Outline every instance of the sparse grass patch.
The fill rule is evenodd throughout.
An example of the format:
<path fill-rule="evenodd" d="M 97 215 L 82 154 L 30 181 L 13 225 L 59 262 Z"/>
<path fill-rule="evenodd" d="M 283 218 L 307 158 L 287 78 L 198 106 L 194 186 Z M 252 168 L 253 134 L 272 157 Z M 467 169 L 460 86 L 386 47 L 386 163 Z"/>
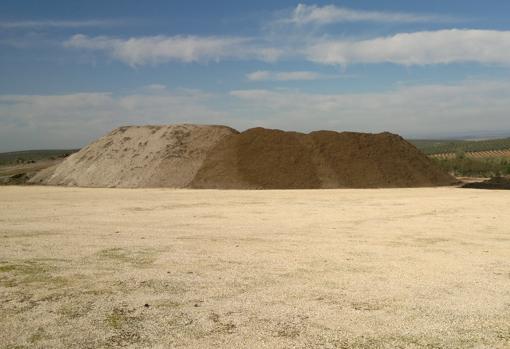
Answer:
<path fill-rule="evenodd" d="M 141 318 L 132 314 L 135 310 L 128 310 L 120 308 L 115 308 L 105 317 L 105 325 L 113 331 L 113 335 L 109 337 L 106 343 L 106 347 L 124 347 L 134 343 L 140 344 L 142 340 L 139 331 Z"/>
<path fill-rule="evenodd" d="M 100 289 L 96 289 L 86 290 L 82 291 L 82 294 L 86 295 L 95 296 L 99 296 L 110 295 L 114 293 L 114 291 L 110 288 L 104 288 Z"/>
<path fill-rule="evenodd" d="M 182 304 L 176 301 L 168 299 L 163 299 L 155 302 L 154 306 L 156 307 L 167 308 L 176 308 L 182 305 Z"/>
<path fill-rule="evenodd" d="M 30 280 L 35 279 L 43 274 L 47 273 L 49 268 L 45 265 L 32 261 L 23 261 L 25 262 L 13 263 L 8 262 L 0 267 L 0 271 L 7 273 L 11 273 L 17 276 L 23 277 Z"/>
<path fill-rule="evenodd" d="M 43 328 L 39 327 L 36 331 L 36 332 L 32 334 L 29 338 L 29 342 L 32 344 L 34 344 L 40 341 L 41 340 L 45 337 L 45 332 Z"/>
<path fill-rule="evenodd" d="M 353 302 L 355 303 L 351 303 L 352 308 L 359 311 L 376 311 L 380 310 L 384 308 L 384 305 L 376 302 Z"/>
<path fill-rule="evenodd" d="M 111 313 L 107 315 L 105 321 L 108 326 L 109 327 L 115 329 L 119 329 L 124 325 L 127 320 L 125 314 L 123 310 L 118 308 L 115 308 Z"/>
<path fill-rule="evenodd" d="M 59 313 L 63 316 L 69 319 L 74 319 L 79 318 L 85 315 L 90 312 L 92 308 L 92 304 L 90 303 L 84 303 L 86 304 L 73 302 L 74 303 L 69 304 L 65 304 L 59 309 Z"/>
<path fill-rule="evenodd" d="M 0 265 L 0 273 L 10 272 L 16 269 L 16 267 L 15 265 L 11 265 L 7 264 L 8 265 Z"/>
<path fill-rule="evenodd" d="M 0 282 L 7 287 L 12 287 L 24 284 L 42 283 L 47 286 L 60 287 L 67 285 L 69 280 L 63 277 L 51 275 L 50 272 L 55 269 L 55 268 L 35 260 L 27 260 L 16 263 L 4 263 L 0 267 Z"/>
<path fill-rule="evenodd" d="M 156 252 L 151 249 L 130 250 L 119 248 L 112 248 L 110 249 L 106 249 L 99 251 L 98 256 L 102 259 L 107 259 L 121 263 L 127 263 L 133 266 L 141 268 L 146 267 L 154 263 L 156 259 Z"/>
<path fill-rule="evenodd" d="M 150 280 L 145 280 L 139 283 L 137 287 L 142 287 L 147 288 L 151 290 L 151 292 L 158 293 L 167 293 L 169 292 L 173 294 L 178 294 L 186 292 L 186 287 L 181 281 L 172 280 L 148 279 Z"/>
<path fill-rule="evenodd" d="M 21 232 L 16 232 L 12 231 L 5 232 L 5 231 L 1 233 L 0 234 L 0 238 L 24 238 L 39 237 L 52 235 L 56 235 L 60 234 L 60 233 L 48 231 L 41 231 Z"/>

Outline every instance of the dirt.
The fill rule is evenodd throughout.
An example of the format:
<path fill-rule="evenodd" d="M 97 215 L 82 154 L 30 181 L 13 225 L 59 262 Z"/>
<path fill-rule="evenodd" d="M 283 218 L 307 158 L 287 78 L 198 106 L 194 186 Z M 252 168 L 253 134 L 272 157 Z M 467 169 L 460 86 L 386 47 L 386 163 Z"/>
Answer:
<path fill-rule="evenodd" d="M 185 187 L 190 183 L 203 161 L 207 152 L 225 136 L 238 132 L 226 126 L 188 125 L 171 125 L 167 126 L 128 126 L 118 128 L 69 157 L 57 167 L 45 170 L 28 181 L 33 184 L 39 184 L 90 187 L 125 187 L 129 188 L 144 187 Z"/>
<path fill-rule="evenodd" d="M 389 348 L 510 348 L 510 214 L 510 195 L 504 192 L 451 188 L 307 190 L 204 190 L 79 188 L 28 186 L 0 186 L 0 348 L 200 348 Z"/>
<path fill-rule="evenodd" d="M 390 133 L 371 134 L 347 132 L 319 131 L 307 134 L 259 128 L 255 128 L 227 137 L 210 151 L 191 184 L 192 188 L 238 189 L 306 189 L 329 188 L 366 188 L 443 186 L 455 184 L 457 180 L 439 169 L 430 159 L 401 137 Z"/>
<path fill-rule="evenodd" d="M 494 177 L 487 180 L 479 182 L 475 182 L 467 183 L 462 186 L 463 188 L 478 189 L 502 190 L 510 190 L 510 178 L 504 177 Z"/>
<path fill-rule="evenodd" d="M 445 186 L 455 184 L 456 180 L 438 167 L 427 157 L 399 136 L 390 133 L 372 134 L 346 132 L 320 131 L 307 134 L 260 128 L 249 129 L 241 133 L 226 126 L 173 125 L 169 126 L 144 126 L 120 127 L 76 153 L 70 156 L 59 165 L 42 171 L 27 182 L 34 184 L 39 184 L 90 187 L 124 187 L 129 188 L 152 187 L 236 189 L 299 189 L 412 187 Z"/>

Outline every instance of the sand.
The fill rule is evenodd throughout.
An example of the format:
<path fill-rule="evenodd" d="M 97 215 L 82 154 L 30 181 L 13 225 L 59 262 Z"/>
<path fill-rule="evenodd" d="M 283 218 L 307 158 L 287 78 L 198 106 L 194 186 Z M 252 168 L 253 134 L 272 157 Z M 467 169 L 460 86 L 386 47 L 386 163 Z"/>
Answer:
<path fill-rule="evenodd" d="M 153 189 L 98 189 L 32 186 L 28 187 L 0 187 L 0 346 L 6 348 L 351 348 L 508 348 L 510 344 L 510 197 L 507 192 L 449 188 L 357 190 L 224 191 Z"/>
<path fill-rule="evenodd" d="M 86 187 L 123 187 L 132 188 L 155 187 L 186 187 L 194 177 L 197 171 L 201 166 L 207 152 L 224 137 L 238 132 L 228 127 L 222 126 L 192 125 L 181 125 L 153 126 L 128 126 L 118 128 L 67 158 L 57 166 L 43 171 L 31 179 L 29 183 L 36 184 L 58 185 Z"/>

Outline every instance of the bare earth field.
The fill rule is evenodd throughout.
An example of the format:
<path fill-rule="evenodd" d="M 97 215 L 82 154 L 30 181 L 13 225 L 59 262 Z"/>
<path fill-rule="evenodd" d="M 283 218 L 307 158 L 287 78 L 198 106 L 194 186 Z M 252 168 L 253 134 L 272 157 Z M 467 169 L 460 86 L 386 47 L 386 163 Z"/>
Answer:
<path fill-rule="evenodd" d="M 361 190 L 239 191 L 149 189 L 98 189 L 12 186 L 0 188 L 0 348 L 175 348 L 510 348 L 510 196 L 507 192 L 449 188 Z"/>

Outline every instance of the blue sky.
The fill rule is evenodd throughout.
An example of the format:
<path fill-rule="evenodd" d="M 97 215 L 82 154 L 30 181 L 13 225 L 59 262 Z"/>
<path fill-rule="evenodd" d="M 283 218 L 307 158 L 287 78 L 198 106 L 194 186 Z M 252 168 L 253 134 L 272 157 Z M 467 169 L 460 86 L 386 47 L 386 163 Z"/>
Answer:
<path fill-rule="evenodd" d="M 226 124 L 241 130 L 257 126 L 303 131 L 326 129 L 372 132 L 390 131 L 409 137 L 439 137 L 463 135 L 510 135 L 510 18 L 510 3 L 502 1 L 317 1 L 304 3 L 287 1 L 41 1 L 2 0 L 0 6 L 0 151 L 37 148 L 60 148 L 82 146 L 119 125 L 183 123 Z"/>

